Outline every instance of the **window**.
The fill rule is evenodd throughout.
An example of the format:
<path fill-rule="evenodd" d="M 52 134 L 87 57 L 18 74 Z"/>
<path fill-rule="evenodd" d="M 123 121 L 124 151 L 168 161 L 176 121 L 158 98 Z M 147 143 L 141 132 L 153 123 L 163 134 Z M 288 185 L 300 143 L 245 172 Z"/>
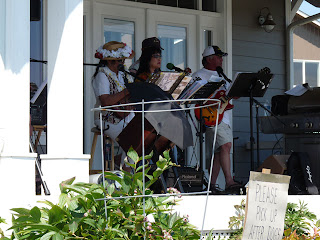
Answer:
<path fill-rule="evenodd" d="M 214 12 L 216 11 L 216 0 L 126 0 L 128 1 L 139 2 L 166 6 L 182 8 L 199 10 Z M 201 4 L 202 9 L 199 9 L 197 5 Z"/>
<path fill-rule="evenodd" d="M 161 68 L 163 71 L 167 71 L 166 64 L 168 63 L 172 63 L 179 68 L 183 69 L 187 66 L 186 59 L 187 54 L 186 49 L 186 27 L 181 27 L 162 25 L 158 25 L 157 29 L 158 33 L 158 38 L 160 39 L 161 45 L 164 50 L 162 52 L 162 64 Z"/>
<path fill-rule="evenodd" d="M 319 63 L 313 62 L 305 62 L 305 81 L 310 84 L 309 85 L 314 87 L 319 85 L 318 84 L 319 75 L 318 73 Z"/>
<path fill-rule="evenodd" d="M 300 84 L 304 83 L 308 83 L 311 87 L 315 87 L 320 86 L 320 66 L 319 68 L 320 62 L 318 61 L 298 60 L 294 60 L 294 86 Z"/>
<path fill-rule="evenodd" d="M 302 84 L 303 82 L 302 67 L 302 62 L 294 62 L 294 85 Z"/>
<path fill-rule="evenodd" d="M 203 45 L 204 47 L 211 46 L 212 44 L 212 31 L 210 30 L 203 30 L 203 37 L 204 41 Z"/>
<path fill-rule="evenodd" d="M 125 43 L 133 49 L 134 49 L 134 22 L 120 20 L 110 19 L 105 18 L 104 21 L 104 42 L 114 41 L 123 42 Z M 125 64 L 127 65 L 125 66 L 129 66 L 133 63 L 133 59 L 126 59 Z"/>

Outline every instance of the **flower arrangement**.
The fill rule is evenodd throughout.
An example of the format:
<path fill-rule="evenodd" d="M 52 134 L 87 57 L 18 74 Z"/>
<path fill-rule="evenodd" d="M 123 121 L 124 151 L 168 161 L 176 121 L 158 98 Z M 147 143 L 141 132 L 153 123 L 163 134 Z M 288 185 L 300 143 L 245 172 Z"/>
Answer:
<path fill-rule="evenodd" d="M 119 59 L 122 58 L 129 58 L 133 52 L 133 50 L 128 46 L 124 43 L 123 42 L 124 46 L 123 48 L 119 48 L 116 50 L 111 50 L 103 49 L 103 45 L 99 47 L 96 51 L 95 56 L 95 58 L 101 59 L 110 58 L 115 58 Z"/>

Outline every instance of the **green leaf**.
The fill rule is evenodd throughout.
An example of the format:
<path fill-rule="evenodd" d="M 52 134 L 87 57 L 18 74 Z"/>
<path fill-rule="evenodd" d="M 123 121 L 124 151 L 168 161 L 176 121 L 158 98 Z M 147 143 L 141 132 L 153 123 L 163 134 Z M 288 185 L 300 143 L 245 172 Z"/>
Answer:
<path fill-rule="evenodd" d="M 74 221 L 70 224 L 69 225 L 69 229 L 73 234 L 77 231 L 78 227 L 78 223 L 75 221 Z"/>
<path fill-rule="evenodd" d="M 68 201 L 68 195 L 65 193 L 61 193 L 59 197 L 59 201 L 58 206 L 63 207 Z"/>
<path fill-rule="evenodd" d="M 150 154 L 146 155 L 145 156 L 145 160 L 151 159 L 153 155 L 153 151 L 151 151 Z M 143 158 L 142 155 L 139 159 L 140 160 L 144 159 Z"/>
<path fill-rule="evenodd" d="M 122 178 L 121 178 L 117 175 L 111 172 L 105 172 L 104 174 L 105 178 L 119 182 L 120 182 Z"/>
<path fill-rule="evenodd" d="M 159 177 L 163 172 L 161 169 L 157 168 L 153 173 L 153 175 L 154 179 L 158 179 Z"/>
<path fill-rule="evenodd" d="M 128 150 L 127 156 L 133 160 L 135 164 L 136 163 L 139 161 L 139 157 L 136 151 L 131 147 L 130 146 L 129 152 Z"/>
<path fill-rule="evenodd" d="M 29 215 L 30 214 L 30 210 L 29 210 L 25 208 L 15 208 L 11 209 L 11 210 L 16 212 L 22 215 Z"/>
<path fill-rule="evenodd" d="M 66 214 L 65 213 L 60 207 L 55 205 L 55 206 L 52 207 L 49 211 L 49 224 L 60 222 L 62 220 L 63 220 Z"/>
<path fill-rule="evenodd" d="M 8 229 L 21 228 L 28 226 L 29 231 L 30 230 L 34 230 L 38 231 L 39 229 L 41 230 L 45 230 L 58 232 L 59 230 L 59 229 L 51 225 L 47 224 L 41 224 L 35 223 L 37 224 L 25 223 L 21 223 L 19 224 L 15 224 L 10 228 Z"/>
<path fill-rule="evenodd" d="M 145 164 L 145 174 L 147 174 L 151 168 L 150 166 L 149 168 L 149 163 Z M 136 172 L 140 172 L 141 171 L 142 173 L 143 166 L 139 166 L 136 170 Z"/>
<path fill-rule="evenodd" d="M 64 181 L 59 184 L 60 190 L 62 192 L 66 191 L 65 190 L 64 186 L 67 185 L 69 185 L 73 183 L 75 179 L 75 177 L 73 177 Z"/>
<path fill-rule="evenodd" d="M 168 160 L 172 159 L 170 157 L 170 155 L 169 150 L 167 150 L 163 152 L 164 159 L 165 158 Z"/>
<path fill-rule="evenodd" d="M 54 236 L 53 234 L 52 240 L 63 240 L 64 239 L 62 235 L 58 233 L 57 232 Z M 73 239 L 74 239 L 74 238 L 73 237 Z"/>
<path fill-rule="evenodd" d="M 121 182 L 122 188 L 125 193 L 128 193 L 130 191 L 132 182 L 130 177 L 129 176 L 125 174 L 124 177 Z"/>
<path fill-rule="evenodd" d="M 39 208 L 37 207 L 33 207 L 30 211 L 30 215 L 31 215 L 35 223 L 36 222 L 40 222 L 41 214 L 41 212 Z"/>
<path fill-rule="evenodd" d="M 110 195 L 112 195 L 115 189 L 115 187 L 114 183 L 107 185 L 107 190 Z"/>
<path fill-rule="evenodd" d="M 40 238 L 40 240 L 50 240 L 51 239 L 51 235 L 52 236 L 57 233 L 53 231 L 51 231 L 47 233 Z"/>
<path fill-rule="evenodd" d="M 167 164 L 167 160 L 161 156 L 160 155 L 159 159 L 156 164 L 157 164 L 157 165 L 160 169 L 164 169 L 165 168 Z"/>
<path fill-rule="evenodd" d="M 92 219 L 88 218 L 87 218 L 83 220 L 83 222 L 95 228 L 96 228 L 96 221 Z"/>
<path fill-rule="evenodd" d="M 125 164 L 129 166 L 134 169 L 135 168 L 135 164 L 130 163 L 129 161 L 125 160 Z"/>

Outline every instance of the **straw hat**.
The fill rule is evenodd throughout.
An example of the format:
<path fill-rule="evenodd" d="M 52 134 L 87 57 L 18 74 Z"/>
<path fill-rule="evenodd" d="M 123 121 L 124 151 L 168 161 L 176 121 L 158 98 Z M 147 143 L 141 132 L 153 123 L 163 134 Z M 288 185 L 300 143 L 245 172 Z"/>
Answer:
<path fill-rule="evenodd" d="M 111 41 L 101 46 L 96 50 L 95 57 L 101 60 L 114 60 L 131 59 L 133 58 L 135 54 L 133 50 L 123 42 Z"/>

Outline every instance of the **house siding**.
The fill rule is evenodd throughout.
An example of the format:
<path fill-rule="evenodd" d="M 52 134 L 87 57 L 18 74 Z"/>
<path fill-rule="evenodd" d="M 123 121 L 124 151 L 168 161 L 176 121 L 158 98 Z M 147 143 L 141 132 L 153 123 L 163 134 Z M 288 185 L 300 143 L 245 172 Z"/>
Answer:
<path fill-rule="evenodd" d="M 320 26 L 317 25 L 313 23 L 309 23 L 295 28 L 293 35 L 293 43 L 294 49 L 293 53 L 294 59 L 315 60 L 320 60 Z M 296 15 L 293 21 L 296 21 L 302 19 L 301 17 Z"/>
<path fill-rule="evenodd" d="M 263 98 L 256 98 L 259 102 L 264 103 L 267 99 L 271 104 L 271 99 L 273 95 L 283 94 L 286 85 L 285 66 L 285 2 L 276 0 L 268 1 L 242 0 L 240 1 L 233 1 L 233 29 L 232 33 L 233 39 L 233 75 L 238 72 L 256 72 L 265 67 L 269 67 L 274 75 L 274 77 L 268 89 Z M 234 154 L 233 154 L 235 178 L 245 183 L 248 179 L 251 168 L 250 150 L 245 145 L 250 142 L 250 123 L 249 110 L 250 112 L 249 98 L 245 97 L 233 101 L 234 106 L 233 115 L 233 136 L 238 139 L 234 140 Z M 280 155 L 279 149 L 277 144 L 273 149 L 264 149 L 263 143 L 271 141 L 275 143 L 281 138 L 281 135 L 266 134 L 260 133 L 259 135 L 261 148 L 260 153 L 260 164 L 257 163 L 257 154 L 255 149 L 254 153 L 255 167 L 256 169 L 268 156 L 276 153 Z M 258 24 L 258 17 L 261 9 L 266 6 L 269 8 L 277 25 L 272 33 L 265 32 Z M 253 113 L 254 116 L 253 120 L 254 124 L 253 129 L 255 139 L 256 137 L 256 111 L 254 106 Z M 260 116 L 264 114 L 264 110 L 259 109 Z M 266 10 L 261 13 L 265 14 Z"/>

